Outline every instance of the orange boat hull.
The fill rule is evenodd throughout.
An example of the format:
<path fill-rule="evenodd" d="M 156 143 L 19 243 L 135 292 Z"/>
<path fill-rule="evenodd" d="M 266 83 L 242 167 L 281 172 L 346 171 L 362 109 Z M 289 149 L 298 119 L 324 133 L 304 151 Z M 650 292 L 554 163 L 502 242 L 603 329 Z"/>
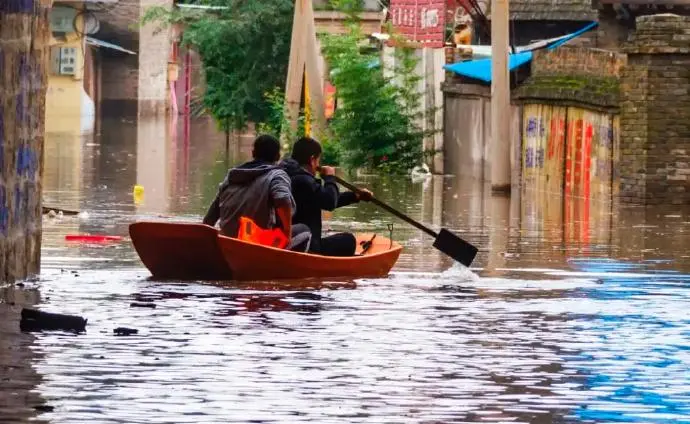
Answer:
<path fill-rule="evenodd" d="M 369 250 L 362 256 L 360 241 L 369 241 L 374 234 L 358 234 L 358 257 L 330 257 L 296 252 L 259 245 L 220 235 L 215 228 L 201 224 L 154 222 L 139 222 L 130 225 L 129 230 L 132 242 L 140 258 L 154 278 L 186 280 L 237 280 L 244 281 L 322 278 L 353 278 L 386 276 L 398 260 L 402 247 L 382 236 L 377 236 Z"/>

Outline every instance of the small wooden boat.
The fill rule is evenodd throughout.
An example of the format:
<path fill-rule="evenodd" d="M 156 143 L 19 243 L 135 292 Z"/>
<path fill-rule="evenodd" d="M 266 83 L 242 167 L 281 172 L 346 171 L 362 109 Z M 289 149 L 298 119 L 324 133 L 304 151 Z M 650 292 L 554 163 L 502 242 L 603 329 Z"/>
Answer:
<path fill-rule="evenodd" d="M 372 241 L 373 234 L 357 234 L 358 248 L 355 257 L 331 257 L 295 252 L 252 243 L 220 235 L 217 229 L 201 224 L 156 222 L 138 222 L 130 225 L 129 231 L 132 242 L 141 260 L 156 279 L 197 280 L 239 280 L 244 281 L 322 278 L 353 278 L 386 276 L 399 258 L 402 246 L 380 235 L 374 238 L 369 249 L 363 253 L 362 242 Z"/>

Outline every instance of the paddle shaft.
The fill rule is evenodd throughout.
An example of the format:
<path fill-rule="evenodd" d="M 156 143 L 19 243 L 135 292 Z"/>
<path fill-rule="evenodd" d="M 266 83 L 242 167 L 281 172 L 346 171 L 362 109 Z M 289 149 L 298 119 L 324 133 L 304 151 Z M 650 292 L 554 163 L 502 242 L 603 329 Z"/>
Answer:
<path fill-rule="evenodd" d="M 438 238 L 438 233 L 393 208 L 387 204 L 381 201 L 374 197 L 372 197 L 371 202 L 382 208 L 392 214 L 419 229 L 423 231 L 434 238 Z M 361 191 L 360 189 L 353 185 L 343 180 L 338 176 L 334 176 L 335 180 L 340 184 L 352 191 L 357 193 Z"/>

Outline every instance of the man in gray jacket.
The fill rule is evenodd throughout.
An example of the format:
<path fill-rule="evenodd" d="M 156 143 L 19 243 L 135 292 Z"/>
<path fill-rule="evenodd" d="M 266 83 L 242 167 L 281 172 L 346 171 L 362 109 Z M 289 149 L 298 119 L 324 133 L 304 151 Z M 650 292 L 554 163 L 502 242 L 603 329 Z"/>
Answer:
<path fill-rule="evenodd" d="M 221 184 L 217 195 L 204 217 L 203 224 L 214 226 L 219 221 L 222 234 L 231 237 L 237 237 L 239 229 L 239 221 L 242 216 L 250 218 L 261 228 L 268 229 L 279 227 L 291 242 L 288 246 L 289 250 L 308 251 L 311 238 L 311 234 L 307 226 L 300 224 L 292 225 L 292 217 L 295 211 L 295 201 L 291 192 L 290 178 L 282 168 L 276 165 L 280 158 L 280 142 L 270 135 L 260 135 L 254 142 L 252 155 L 254 159 L 230 170 Z"/>

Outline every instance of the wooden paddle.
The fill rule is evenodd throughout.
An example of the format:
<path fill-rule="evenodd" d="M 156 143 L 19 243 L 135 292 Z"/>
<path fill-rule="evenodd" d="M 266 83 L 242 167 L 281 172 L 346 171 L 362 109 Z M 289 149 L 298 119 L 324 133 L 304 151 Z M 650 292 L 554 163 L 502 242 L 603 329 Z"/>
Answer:
<path fill-rule="evenodd" d="M 435 238 L 434 247 L 448 256 L 466 266 L 469 267 L 473 261 L 478 251 L 476 247 L 447 230 L 443 228 L 438 233 L 400 212 L 383 202 L 372 196 L 371 202 L 426 233 Z M 354 192 L 360 192 L 360 189 L 336 176 L 334 176 L 337 182 L 348 189 Z"/>

